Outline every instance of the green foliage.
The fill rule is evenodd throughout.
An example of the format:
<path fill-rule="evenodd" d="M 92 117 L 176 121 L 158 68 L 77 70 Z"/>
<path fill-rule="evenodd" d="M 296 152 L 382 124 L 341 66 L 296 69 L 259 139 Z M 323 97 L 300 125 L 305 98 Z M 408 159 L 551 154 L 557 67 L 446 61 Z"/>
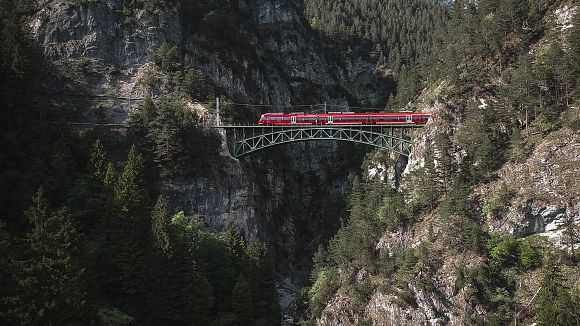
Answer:
<path fill-rule="evenodd" d="M 516 264 L 518 260 L 518 243 L 515 237 L 510 236 L 502 238 L 497 234 L 493 234 L 491 238 L 488 242 L 489 254 L 492 260 L 492 264 L 499 268 L 504 267 L 508 267 L 512 266 Z"/>
<path fill-rule="evenodd" d="M 336 292 L 340 285 L 338 273 L 334 268 L 328 268 L 327 269 L 319 270 L 315 278 L 314 283 L 309 291 L 309 304 L 312 316 L 319 316 L 322 311 L 330 299 Z"/>
<path fill-rule="evenodd" d="M 400 267 L 398 271 L 398 274 L 404 278 L 408 279 L 412 279 L 416 271 L 415 267 L 417 263 L 417 257 L 416 257 L 412 248 L 411 248 L 404 251 L 403 259 Z"/>
<path fill-rule="evenodd" d="M 250 287 L 247 281 L 240 275 L 233 289 L 232 298 L 232 309 L 234 313 L 237 317 L 240 325 L 249 325 L 253 319 L 253 309 L 252 295 Z"/>
<path fill-rule="evenodd" d="M 157 249 L 161 251 L 165 255 L 170 255 L 171 246 L 169 230 L 170 220 L 169 209 L 167 201 L 164 196 L 159 196 L 151 214 L 151 220 L 152 234 L 153 246 Z"/>
<path fill-rule="evenodd" d="M 576 221 L 572 214 L 566 214 L 563 223 L 563 242 L 568 248 L 569 254 L 572 258 L 572 260 L 576 261 L 576 250 L 579 246 L 580 242 L 580 225 Z"/>
<path fill-rule="evenodd" d="M 155 50 L 149 49 L 147 52 L 147 59 L 155 64 L 159 67 L 166 72 L 172 72 L 178 65 L 177 49 L 164 42 L 159 48 Z"/>
<path fill-rule="evenodd" d="M 172 82 L 183 97 L 198 101 L 206 100 L 209 97 L 210 89 L 208 80 L 202 72 L 189 66 L 182 71 L 177 71 L 172 74 Z"/>
<path fill-rule="evenodd" d="M 252 294 L 253 306 L 255 316 L 263 317 L 256 322 L 262 322 L 266 324 L 276 324 L 280 323 L 280 307 L 278 303 L 278 295 L 275 289 L 275 283 L 273 276 L 272 264 L 269 251 L 265 243 L 260 241 L 255 241 L 248 244 L 245 251 L 245 257 L 242 263 L 242 270 L 250 286 Z"/>
<path fill-rule="evenodd" d="M 497 218 L 500 212 L 506 210 L 509 206 L 513 197 L 517 194 L 516 190 L 511 186 L 503 183 L 492 191 L 485 200 L 482 208 L 483 212 Z"/>
<path fill-rule="evenodd" d="M 210 88 L 208 80 L 200 70 L 180 64 L 177 49 L 176 47 L 172 47 L 166 43 L 162 43 L 160 47 L 155 50 L 151 49 L 147 50 L 147 57 L 149 61 L 154 63 L 162 72 L 170 76 L 171 85 L 177 93 L 184 98 L 199 101 L 206 100 L 210 94 Z M 138 82 L 147 89 L 152 90 L 159 82 L 161 77 L 156 71 L 148 69 Z"/>
<path fill-rule="evenodd" d="M 361 312 L 367 304 L 369 297 L 372 293 L 373 287 L 370 281 L 371 280 L 367 278 L 360 283 L 356 282 L 349 285 L 347 288 L 353 311 L 357 312 Z"/>
<path fill-rule="evenodd" d="M 437 206 L 440 197 L 442 193 L 441 185 L 437 182 L 439 176 L 436 170 L 433 156 L 430 155 L 426 158 L 424 167 L 412 172 L 410 177 L 412 186 L 409 203 L 410 209 L 415 215 L 425 209 L 432 210 Z"/>
<path fill-rule="evenodd" d="M 391 191 L 384 199 L 382 204 L 379 209 L 377 218 L 386 225 L 388 230 L 394 231 L 401 227 L 406 225 L 410 222 L 411 218 L 411 213 L 407 206 L 407 205 L 402 194 L 395 191 Z"/>
<path fill-rule="evenodd" d="M 132 219 L 137 217 L 138 213 L 143 211 L 143 205 L 146 205 L 147 195 L 143 187 L 143 174 L 144 164 L 143 157 L 137 150 L 135 146 L 132 146 L 128 154 L 128 157 L 121 175 L 120 175 L 115 188 L 115 200 L 120 205 L 121 211 L 125 214 L 127 218 Z"/>
<path fill-rule="evenodd" d="M 521 267 L 525 270 L 532 269 L 541 266 L 541 257 L 537 249 L 533 247 L 530 241 L 525 239 L 519 240 L 519 251 L 518 262 Z"/>
<path fill-rule="evenodd" d="M 337 41 L 353 39 L 365 40 L 373 45 L 368 47 L 368 52 L 372 52 L 371 56 L 381 65 L 393 66 L 397 72 L 403 63 L 407 63 L 422 55 L 428 54 L 432 44 L 433 34 L 438 25 L 446 20 L 445 8 L 434 1 L 402 1 L 398 0 L 380 1 L 369 1 L 365 2 L 344 0 L 340 1 L 318 1 L 310 0 L 305 2 L 304 12 L 312 28 Z"/>
<path fill-rule="evenodd" d="M 198 124 L 196 114 L 174 100 L 164 96 L 156 104 L 147 96 L 129 121 L 130 131 L 134 136 L 140 138 L 139 149 L 151 156 L 151 160 L 155 162 L 161 176 L 168 177 L 186 176 L 194 174 L 202 169 L 207 168 L 207 156 L 204 160 L 199 154 L 204 153 L 211 157 L 217 154 L 216 149 L 219 141 L 216 134 L 203 129 Z"/>
<path fill-rule="evenodd" d="M 123 2 L 123 6 L 120 12 L 122 14 L 124 23 L 128 25 L 135 24 L 136 22 L 136 9 L 143 9 L 151 13 L 157 14 L 159 13 L 168 6 L 168 0 L 127 0 L 129 1 Z M 94 1 L 92 0 L 74 0 L 77 1 L 81 1 L 81 3 L 85 1 Z"/>
<path fill-rule="evenodd" d="M 130 325 L 134 322 L 134 318 L 118 310 L 118 309 L 106 307 L 103 307 L 98 309 L 97 315 L 101 323 L 106 326 L 115 326 Z"/>
<path fill-rule="evenodd" d="M 580 316 L 578 313 L 578 306 L 577 302 L 573 302 L 568 289 L 564 286 L 562 277 L 559 268 L 551 263 L 544 272 L 544 275 L 540 283 L 541 287 L 540 291 L 538 295 L 536 313 L 535 318 L 539 325 L 543 326 L 552 325 L 556 326 L 573 325 L 577 325 L 580 321 Z"/>
<path fill-rule="evenodd" d="M 541 258 L 535 247 L 531 244 L 530 240 L 524 239 L 519 240 L 512 236 L 507 236 L 503 237 L 496 233 L 494 233 L 488 241 L 487 245 L 491 263 L 494 268 L 501 269 L 513 267 L 517 267 L 521 270 L 527 270 L 535 268 L 541 265 Z"/>
<path fill-rule="evenodd" d="M 23 14 L 32 8 L 32 2 L 17 0 L 5 0 L 0 3 L 0 38 L 2 42 L 0 46 L 0 74 L 2 78 L 9 77 L 22 78 L 28 70 L 31 61 L 29 47 L 32 38 L 30 28 L 25 24 Z"/>
<path fill-rule="evenodd" d="M 393 111 L 399 111 L 403 108 L 408 109 L 409 103 L 415 99 L 422 89 L 422 84 L 419 75 L 415 66 L 404 65 L 401 70 L 397 80 L 397 94 L 393 102 L 389 104 Z"/>
<path fill-rule="evenodd" d="M 93 145 L 91 153 L 89 168 L 93 177 L 97 180 L 102 181 L 105 179 L 107 172 L 108 161 L 106 156 L 106 152 L 100 139 L 97 139 Z"/>
<path fill-rule="evenodd" d="M 17 288 L 12 297 L 8 297 L 9 307 L 7 314 L 8 319 L 15 323 L 24 325 L 57 324 L 72 324 L 81 323 L 88 319 L 85 301 L 86 297 L 83 291 L 83 277 L 84 271 L 73 257 L 77 253 L 80 237 L 74 225 L 71 214 L 66 208 L 54 211 L 49 208 L 43 193 L 39 191 L 33 196 L 33 205 L 24 213 L 32 226 L 31 231 L 24 236 L 26 259 L 16 262 L 17 274 L 15 279 Z"/>
<path fill-rule="evenodd" d="M 470 103 L 467 109 L 465 121 L 459 132 L 457 139 L 461 147 L 465 148 L 472 161 L 468 164 L 463 165 L 470 170 L 472 180 L 477 182 L 488 178 L 492 172 L 499 168 L 504 161 L 502 147 L 504 143 L 506 135 L 492 129 L 496 115 L 496 109 L 493 107 L 478 106 L 474 103 Z"/>

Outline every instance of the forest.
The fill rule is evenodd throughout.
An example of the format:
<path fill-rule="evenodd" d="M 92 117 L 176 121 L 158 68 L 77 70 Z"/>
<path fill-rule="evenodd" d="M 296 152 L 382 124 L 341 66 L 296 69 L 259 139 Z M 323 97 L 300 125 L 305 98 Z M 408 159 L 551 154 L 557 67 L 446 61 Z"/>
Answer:
<path fill-rule="evenodd" d="M 466 324 L 500 325 L 529 320 L 541 325 L 579 325 L 579 294 L 570 284 L 568 277 L 578 269 L 579 228 L 571 218 L 564 222 L 565 249 L 558 249 L 538 236 L 518 237 L 488 231 L 484 216 L 501 214 L 517 190 L 505 187 L 478 203 L 471 197 L 473 190 L 498 179 L 498 170 L 508 162 L 522 162 L 549 134 L 565 129 L 580 130 L 579 100 L 580 88 L 580 14 L 576 10 L 570 30 L 557 34 L 549 15 L 568 1 L 562 0 L 457 0 L 447 6 L 431 0 L 358 0 L 320 1 L 308 0 L 297 3 L 312 31 L 346 49 L 362 47 L 377 64 L 392 71 L 398 84 L 384 110 L 414 110 L 443 101 L 447 107 L 438 127 L 449 132 L 438 133 L 422 168 L 406 177 L 407 186 L 392 190 L 363 172 L 372 159 L 395 164 L 387 154 L 371 150 L 349 182 L 348 215 L 341 218 L 341 228 L 314 254 L 310 285 L 299 290 L 299 325 L 315 325 L 336 293 L 348 293 L 350 310 L 362 315 L 372 293 L 379 288 L 398 297 L 400 306 L 418 307 L 408 283 L 440 295 L 433 277 L 449 255 L 464 255 L 484 261 L 479 266 L 461 266 L 453 271 L 455 293 L 466 292 L 468 302 L 486 312 L 466 319 Z M 147 93 L 120 131 L 100 126 L 77 128 L 66 121 L 76 113 L 67 111 L 67 104 L 53 101 L 50 110 L 33 101 L 44 79 L 55 66 L 38 58 L 27 18 L 37 10 L 32 0 L 0 0 L 0 267 L 0 319 L 7 325 L 279 325 L 282 319 L 271 251 L 261 239 L 251 241 L 230 222 L 221 234 L 207 228 L 201 216 L 188 216 L 171 206 L 170 199 L 159 191 L 159 180 L 204 176 L 219 157 L 220 136 L 200 122 L 201 118 L 182 103 L 186 101 L 206 101 L 216 88 L 200 70 L 183 64 L 181 50 L 165 43 L 148 51 L 148 66 L 138 83 Z M 248 7 L 236 1 L 177 1 L 188 31 L 204 30 L 205 42 L 223 50 L 235 42 L 237 50 L 251 51 L 237 27 L 247 23 Z M 441 224 L 428 226 L 428 238 L 415 246 L 396 246 L 389 252 L 376 249 L 384 233 L 406 232 L 435 215 Z M 137 10 L 158 13 L 176 3 L 163 0 L 130 0 L 118 11 L 126 24 L 135 24 Z M 522 314 L 515 313 L 522 299 L 517 297 L 519 279 L 531 273 L 542 275 L 537 297 Z M 93 0 L 70 0 L 71 5 L 84 6 Z M 352 276 L 363 271 L 370 276 L 359 282 Z M 372 321 L 360 318 L 359 325 L 372 325 Z M 83 75 L 83 62 L 78 60 L 78 74 Z"/>
<path fill-rule="evenodd" d="M 571 216 L 565 222 L 564 238 L 566 250 L 557 250 L 537 237 L 518 238 L 488 231 L 484 220 L 487 214 L 498 214 L 506 209 L 517 190 L 504 187 L 485 200 L 482 207 L 469 195 L 475 188 L 498 179 L 498 171 L 505 163 L 525 160 L 547 134 L 565 128 L 577 131 L 580 127 L 578 107 L 580 90 L 580 14 L 575 14 L 573 26 L 563 41 L 547 18 L 562 1 L 483 0 L 475 2 L 457 0 L 449 9 L 449 19 L 440 40 L 430 49 L 432 58 L 420 58 L 402 68 L 398 78 L 398 91 L 387 107 L 416 109 L 421 105 L 444 101 L 447 109 L 438 126 L 448 132 L 435 135 L 434 146 L 423 167 L 411 174 L 406 188 L 387 190 L 381 182 L 365 176 L 354 179 L 349 199 L 349 218 L 327 245 L 320 247 L 314 258 L 313 285 L 302 290 L 304 308 L 311 314 L 302 324 L 309 325 L 308 319 L 320 317 L 334 295 L 345 292 L 351 300 L 349 306 L 352 312 L 361 316 L 374 288 L 383 288 L 386 293 L 396 294 L 405 306 L 417 307 L 417 300 L 407 284 L 417 284 L 420 288 L 437 293 L 434 281 L 436 272 L 443 267 L 446 257 L 458 254 L 483 258 L 486 263 L 475 268 L 461 266 L 455 270 L 455 294 L 466 287 L 471 303 L 485 307 L 487 314 L 468 318 L 465 323 L 480 325 L 505 325 L 523 320 L 532 320 L 541 325 L 577 325 L 580 321 L 577 290 L 571 289 L 564 272 L 577 267 L 580 230 Z M 433 214 L 438 217 L 438 225 L 427 223 L 428 237 L 415 247 L 398 246 L 387 251 L 377 250 L 378 240 L 388 232 L 411 230 Z M 515 315 L 518 285 L 523 276 L 534 270 L 542 270 L 541 286 L 531 311 Z M 437 98 L 428 94 L 434 87 L 431 82 L 446 88 Z M 362 269 L 372 275 L 361 283 L 354 280 Z M 367 160 L 389 161 L 376 151 Z M 350 35 L 352 28 L 337 28 L 340 35 Z M 465 153 L 459 163 L 452 155 L 458 152 Z M 372 325 L 371 321 L 361 317 L 358 323 Z M 488 104 L 482 106 L 478 98 L 486 99 Z"/>
<path fill-rule="evenodd" d="M 201 175 L 208 158 L 217 155 L 216 133 L 201 126 L 197 117 L 179 102 L 168 97 L 154 103 L 148 96 L 131 117 L 124 137 L 119 137 L 118 131 L 100 127 L 78 129 L 63 121 L 70 113 L 50 111 L 27 100 L 36 90 L 34 84 L 49 67 L 38 61 L 32 49 L 32 35 L 24 17 L 35 9 L 32 2 L 4 0 L 0 3 L 0 28 L 2 36 L 1 67 L 0 186 L 0 317 L 5 325 L 252 325 L 280 324 L 280 314 L 269 249 L 259 240 L 249 242 L 231 223 L 222 235 L 208 230 L 199 219 L 186 217 L 182 211 L 175 212 L 154 185 L 161 177 Z M 163 70 L 173 74 L 173 85 L 185 97 L 205 99 L 205 81 L 199 72 L 179 66 L 170 48 L 162 48 L 151 53 L 150 59 Z"/>

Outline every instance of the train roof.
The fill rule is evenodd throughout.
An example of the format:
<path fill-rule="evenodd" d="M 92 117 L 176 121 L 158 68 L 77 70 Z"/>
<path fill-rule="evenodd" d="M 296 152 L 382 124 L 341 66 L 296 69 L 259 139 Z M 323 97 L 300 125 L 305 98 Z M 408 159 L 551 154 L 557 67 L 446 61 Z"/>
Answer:
<path fill-rule="evenodd" d="M 428 112 L 400 111 L 399 111 L 397 112 L 329 112 L 325 113 L 321 112 L 302 112 L 280 113 L 264 113 L 263 115 L 287 116 L 294 115 L 316 115 L 341 114 L 364 115 L 391 115 L 410 114 L 417 115 L 415 114 L 430 115 L 432 114 Z"/>

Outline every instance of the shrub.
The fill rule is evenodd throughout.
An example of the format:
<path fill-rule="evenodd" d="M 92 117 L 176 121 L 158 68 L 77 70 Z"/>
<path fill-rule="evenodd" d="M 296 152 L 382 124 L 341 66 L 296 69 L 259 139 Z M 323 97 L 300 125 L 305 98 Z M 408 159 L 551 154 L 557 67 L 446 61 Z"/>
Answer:
<path fill-rule="evenodd" d="M 318 316 L 322 311 L 330 299 L 335 293 L 339 287 L 340 283 L 338 273 L 335 269 L 330 268 L 322 270 L 317 274 L 316 279 L 313 285 L 309 291 L 309 302 L 311 310 L 313 316 Z"/>
<path fill-rule="evenodd" d="M 500 187 L 493 189 L 485 200 L 483 207 L 483 212 L 495 218 L 499 216 L 500 212 L 504 211 L 510 205 L 511 201 L 515 196 L 518 192 L 510 185 L 506 185 L 504 182 Z"/>

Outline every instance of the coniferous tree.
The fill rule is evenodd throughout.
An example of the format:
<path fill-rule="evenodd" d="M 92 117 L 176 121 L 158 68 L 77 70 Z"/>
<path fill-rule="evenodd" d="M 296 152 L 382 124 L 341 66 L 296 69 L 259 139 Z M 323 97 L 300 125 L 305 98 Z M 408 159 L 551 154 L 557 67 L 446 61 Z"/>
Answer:
<path fill-rule="evenodd" d="M 106 155 L 107 155 L 105 150 L 100 139 L 97 139 L 93 145 L 91 153 L 89 168 L 92 176 L 93 177 L 100 182 L 104 181 L 107 171 L 108 161 Z"/>
<path fill-rule="evenodd" d="M 119 206 L 124 217 L 130 220 L 134 220 L 143 217 L 138 213 L 143 213 L 144 207 L 142 207 L 148 203 L 146 199 L 147 195 L 143 186 L 143 175 L 144 163 L 142 155 L 137 150 L 135 146 L 132 146 L 128 154 L 128 158 L 122 173 L 119 177 L 118 181 L 115 187 L 115 199 Z"/>
<path fill-rule="evenodd" d="M 275 286 L 274 276 L 272 268 L 272 264 L 269 251 L 265 243 L 259 241 L 255 241 L 247 245 L 246 252 L 246 261 L 247 266 L 245 271 L 246 279 L 250 286 L 254 308 L 254 315 L 265 318 L 269 324 L 275 324 L 280 322 L 280 308 L 278 302 L 278 297 Z"/>
<path fill-rule="evenodd" d="M 164 196 L 160 195 L 158 198 L 151 215 L 152 239 L 154 248 L 158 250 L 165 255 L 170 255 L 171 251 L 170 234 L 169 230 L 170 220 L 169 210 L 167 201 Z"/>
<path fill-rule="evenodd" d="M 246 257 L 246 244 L 245 239 L 235 227 L 233 222 L 229 221 L 226 226 L 226 229 L 224 238 L 226 247 L 231 258 L 234 263 L 236 270 L 240 271 L 243 267 Z"/>
<path fill-rule="evenodd" d="M 564 286 L 560 270 L 556 265 L 550 264 L 546 269 L 540 284 L 541 288 L 538 296 L 536 312 L 536 320 L 540 326 L 570 326 L 577 325 L 580 321 L 577 309 L 577 303 L 573 302 L 567 288 Z"/>
<path fill-rule="evenodd" d="M 149 224 L 147 208 L 147 194 L 142 185 L 143 179 L 143 159 L 134 146 L 129 151 L 128 158 L 122 173 L 119 177 L 114 189 L 114 204 L 119 210 L 114 216 L 112 233 L 114 248 L 114 260 L 118 270 L 118 278 L 121 283 L 121 288 L 129 300 L 138 300 L 143 297 L 145 261 L 145 248 L 147 243 Z M 141 309 L 137 306 L 132 307 L 136 309 Z M 133 314 L 137 312 L 129 312 Z"/>
<path fill-rule="evenodd" d="M 571 214 L 566 214 L 563 224 L 563 243 L 568 247 L 569 253 L 575 263 L 576 260 L 576 249 L 580 243 L 580 226 L 575 220 L 574 216 Z"/>
<path fill-rule="evenodd" d="M 50 325 L 79 324 L 91 319 L 86 310 L 86 298 L 82 288 L 84 271 L 76 262 L 75 254 L 78 248 L 80 237 L 74 225 L 71 214 L 65 208 L 55 211 L 50 210 L 42 192 L 38 191 L 33 198 L 33 205 L 24 213 L 32 226 L 31 231 L 24 238 L 27 259 L 15 262 L 18 269 L 17 289 L 10 300 L 11 306 L 8 313 L 14 320 L 23 325 Z"/>
<path fill-rule="evenodd" d="M 234 286 L 232 294 L 232 309 L 234 313 L 239 319 L 239 325 L 250 325 L 254 318 L 253 307 L 252 293 L 250 287 L 248 283 L 241 274 Z"/>

